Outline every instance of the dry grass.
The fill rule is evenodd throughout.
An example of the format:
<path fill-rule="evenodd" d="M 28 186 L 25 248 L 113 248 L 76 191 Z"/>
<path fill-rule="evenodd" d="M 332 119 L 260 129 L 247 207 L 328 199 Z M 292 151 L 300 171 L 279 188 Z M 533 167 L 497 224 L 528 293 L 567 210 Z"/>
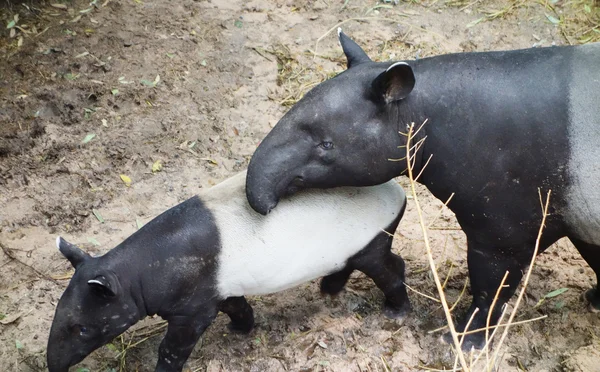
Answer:
<path fill-rule="evenodd" d="M 544 316 L 518 322 L 514 320 L 528 285 L 539 249 L 539 244 L 548 214 L 551 193 L 549 189 L 544 202 L 540 190 L 539 194 L 542 211 L 542 218 L 532 257 L 518 296 L 507 321 L 503 323 L 508 307 L 498 303 L 498 298 L 502 289 L 506 287 L 505 281 L 510 272 L 506 272 L 497 290 L 489 311 L 485 329 L 470 330 L 470 324 L 479 309 L 477 308 L 469 319 L 463 332 L 457 332 L 452 316 L 452 309 L 457 305 L 458 301 L 450 308 L 446 297 L 445 288 L 446 281 L 442 284 L 434 256 L 429 242 L 428 231 L 433 221 L 428 224 L 424 219 L 415 185 L 417 180 L 426 167 L 431 157 L 427 161 L 419 173 L 415 176 L 413 172 L 417 153 L 427 138 L 425 137 L 413 144 L 413 139 L 425 125 L 427 120 L 416 129 L 414 122 L 410 125 L 407 133 L 399 133 L 407 138 L 405 146 L 406 150 L 407 174 L 409 178 L 412 197 L 418 216 L 424 240 L 427 257 L 435 284 L 438 291 L 439 299 L 434 299 L 442 304 L 448 328 L 452 336 L 455 355 L 456 357 L 452 371 L 478 371 L 487 372 L 496 371 L 501 360 L 500 352 L 510 328 L 516 325 L 530 322 L 546 318 Z M 483 350 L 466 353 L 461 349 L 465 336 L 480 331 L 485 331 L 486 343 Z M 492 311 L 499 305 L 503 306 L 501 316 L 496 326 L 490 324 Z M 503 329 L 498 341 L 494 341 L 499 329 Z M 449 199 L 444 205 L 448 205 Z"/>

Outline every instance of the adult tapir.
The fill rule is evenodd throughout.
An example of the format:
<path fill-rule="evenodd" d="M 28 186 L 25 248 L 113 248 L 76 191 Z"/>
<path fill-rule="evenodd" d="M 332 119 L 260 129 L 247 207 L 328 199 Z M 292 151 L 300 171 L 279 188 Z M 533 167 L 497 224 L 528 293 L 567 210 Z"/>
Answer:
<path fill-rule="evenodd" d="M 568 236 L 596 274 L 600 274 L 600 44 L 529 49 L 511 51 L 449 54 L 411 61 L 378 63 L 372 61 L 356 43 L 339 30 L 339 39 L 347 60 L 347 70 L 315 87 L 291 108 L 259 145 L 249 164 L 246 189 L 249 204 L 259 213 L 266 214 L 276 206 L 280 197 L 302 188 L 326 188 L 343 185 L 362 186 L 379 184 L 406 172 L 406 161 L 389 161 L 406 156 L 405 148 L 407 125 L 426 123 L 412 143 L 427 138 L 415 156 L 415 174 L 423 172 L 419 180 L 440 200 L 445 201 L 454 193 L 449 205 L 467 237 L 469 274 L 473 299 L 471 307 L 458 324 L 461 331 L 475 309 L 480 308 L 469 329 L 484 328 L 491 303 L 505 273 L 509 270 L 508 287 L 502 291 L 490 321 L 496 325 L 503 304 L 512 296 L 531 257 L 542 218 L 539 190 L 544 194 L 552 189 L 550 212 L 540 245 L 542 251 L 561 237 Z M 484 334 L 478 333 L 467 336 L 464 345 L 466 349 L 483 346 Z M 594 288 L 585 294 L 593 309 L 600 309 L 600 293 Z"/>
<path fill-rule="evenodd" d="M 168 210 L 151 221 L 105 255 L 94 258 L 61 238 L 57 238 L 57 246 L 75 268 L 75 273 L 58 303 L 48 342 L 47 359 L 49 372 L 63 372 L 146 316 L 157 314 L 168 321 L 167 332 L 160 345 L 156 371 L 181 371 L 196 342 L 220 310 L 230 316 L 232 329 L 249 332 L 254 324 L 253 311 L 243 296 L 277 292 L 326 274 L 321 283 L 321 292 L 332 295 L 341 291 L 353 270 L 360 270 L 372 279 L 385 294 L 384 315 L 396 319 L 404 318 L 410 308 L 404 281 L 404 261 L 391 252 L 392 236 L 404 212 L 406 201 L 404 190 L 394 181 L 368 188 L 340 188 L 329 190 L 309 190 L 283 201 L 277 211 L 265 217 L 254 212 L 248 204 L 245 193 L 246 176 L 243 172 Z"/>

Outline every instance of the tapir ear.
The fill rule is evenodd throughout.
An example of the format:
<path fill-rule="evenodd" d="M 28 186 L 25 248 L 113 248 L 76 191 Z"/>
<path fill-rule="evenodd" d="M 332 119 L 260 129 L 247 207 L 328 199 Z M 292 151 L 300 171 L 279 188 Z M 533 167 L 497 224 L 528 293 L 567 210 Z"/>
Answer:
<path fill-rule="evenodd" d="M 59 250 L 70 262 L 75 269 L 82 263 L 87 260 L 91 258 L 91 256 L 83 251 L 75 245 L 68 242 L 59 236 L 56 240 L 56 245 Z"/>
<path fill-rule="evenodd" d="M 88 280 L 87 282 L 91 289 L 98 294 L 105 297 L 112 297 L 116 296 L 117 292 L 118 285 L 118 281 L 115 275 L 106 273 L 98 275 L 93 279 Z"/>
<path fill-rule="evenodd" d="M 355 42 L 342 32 L 342 28 L 338 28 L 338 34 L 339 40 L 345 55 L 347 59 L 347 67 L 350 68 L 357 65 L 371 60 L 361 47 Z"/>
<path fill-rule="evenodd" d="M 386 103 L 397 101 L 403 99 L 409 95 L 415 86 L 415 76 L 411 67 L 406 62 L 396 62 L 389 67 L 386 71 L 382 73 L 373 81 L 372 86 L 373 91 L 376 96 L 383 98 Z"/>

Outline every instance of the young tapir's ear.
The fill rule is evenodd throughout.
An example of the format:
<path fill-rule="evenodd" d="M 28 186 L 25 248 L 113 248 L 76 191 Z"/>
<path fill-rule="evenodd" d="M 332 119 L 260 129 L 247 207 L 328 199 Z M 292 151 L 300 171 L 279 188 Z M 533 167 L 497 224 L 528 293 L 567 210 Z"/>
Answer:
<path fill-rule="evenodd" d="M 347 58 L 347 67 L 350 68 L 357 65 L 371 60 L 361 47 L 355 42 L 342 32 L 342 28 L 338 28 L 338 35 L 340 43 L 345 54 Z"/>
<path fill-rule="evenodd" d="M 59 250 L 70 262 L 75 269 L 83 262 L 91 258 L 91 256 L 80 249 L 76 246 L 70 243 L 63 239 L 59 236 L 56 240 L 56 245 Z"/>
<path fill-rule="evenodd" d="M 105 274 L 98 275 L 93 279 L 88 280 L 88 284 L 92 290 L 101 295 L 107 297 L 113 297 L 117 295 L 118 282 L 117 278 L 112 274 Z"/>
<path fill-rule="evenodd" d="M 377 98 L 383 98 L 386 103 L 401 100 L 408 96 L 415 86 L 415 76 L 411 67 L 406 62 L 396 62 L 389 67 L 386 71 L 382 73 L 373 81 L 372 86 L 373 91 Z"/>

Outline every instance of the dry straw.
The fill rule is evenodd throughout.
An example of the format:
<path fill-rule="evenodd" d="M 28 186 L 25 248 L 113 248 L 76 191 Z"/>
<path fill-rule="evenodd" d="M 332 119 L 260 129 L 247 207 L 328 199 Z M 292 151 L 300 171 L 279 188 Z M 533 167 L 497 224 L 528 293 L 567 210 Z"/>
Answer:
<path fill-rule="evenodd" d="M 543 215 L 531 260 L 517 299 L 506 323 L 502 323 L 507 311 L 507 306 L 504 305 L 497 325 L 490 325 L 492 312 L 497 304 L 501 289 L 508 287 L 504 284 L 510 272 L 506 272 L 496 292 L 486 320 L 486 328 L 469 331 L 469 326 L 479 310 L 478 307 L 471 316 L 463 332 L 457 332 L 451 313 L 459 300 L 457 300 L 450 309 L 445 295 L 444 288 L 446 281 L 442 285 L 428 236 L 428 231 L 435 220 L 428 224 L 425 221 L 415 186 L 417 181 L 433 156 L 430 156 L 416 177 L 413 172 L 416 159 L 416 155 L 421 148 L 426 138 L 425 136 L 413 144 L 415 137 L 428 121 L 426 120 L 415 130 L 414 122 L 408 128 L 408 133 L 399 133 L 406 137 L 406 146 L 400 146 L 406 148 L 407 173 L 410 183 L 411 192 L 421 228 L 430 269 L 439 295 L 439 299 L 435 299 L 430 296 L 425 297 L 440 302 L 443 308 L 448 328 L 452 337 L 454 349 L 456 354 L 453 371 L 484 371 L 488 372 L 496 370 L 500 362 L 499 355 L 509 330 L 514 325 L 527 323 L 545 318 L 544 316 L 522 321 L 513 321 L 526 290 L 539 248 L 539 244 L 545 224 L 551 193 L 550 189 L 547 193 L 545 201 L 543 203 L 541 191 L 538 190 Z M 464 336 L 485 330 L 486 343 L 482 351 L 470 351 L 468 361 L 466 353 L 462 349 Z M 495 336 L 500 328 L 504 329 L 496 346 L 492 348 Z M 446 207 L 453 195 L 453 193 L 442 208 Z M 411 287 L 414 292 L 423 295 Z M 461 293 L 461 298 L 467 283 Z M 429 333 L 442 330 L 438 329 Z M 485 355 L 485 359 L 481 358 Z"/>

